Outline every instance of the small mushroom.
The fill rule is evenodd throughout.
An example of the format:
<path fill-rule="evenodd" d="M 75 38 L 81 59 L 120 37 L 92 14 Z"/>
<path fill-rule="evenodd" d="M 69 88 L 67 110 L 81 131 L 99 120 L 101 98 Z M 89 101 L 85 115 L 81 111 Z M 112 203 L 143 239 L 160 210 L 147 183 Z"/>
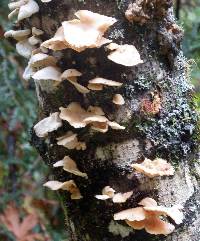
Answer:
<path fill-rule="evenodd" d="M 110 80 L 103 78 L 97 77 L 91 80 L 89 80 L 88 88 L 92 90 L 102 90 L 103 88 L 103 86 L 117 87 L 122 86 L 122 83 L 116 81 Z"/>
<path fill-rule="evenodd" d="M 61 73 L 59 69 L 54 66 L 49 66 L 47 67 L 46 67 L 38 71 L 32 76 L 34 78 L 32 79 L 39 80 L 50 80 L 55 81 L 56 84 L 59 84 L 61 81 Z"/>
<path fill-rule="evenodd" d="M 123 97 L 121 97 L 123 96 L 119 94 L 115 94 L 113 98 L 112 102 L 117 105 L 124 105 L 125 103 L 125 101 Z"/>
<path fill-rule="evenodd" d="M 26 58 L 30 58 L 33 50 L 36 48 L 30 44 L 26 38 L 25 40 L 19 41 L 16 45 L 16 49 L 19 55 L 20 55 Z"/>
<path fill-rule="evenodd" d="M 71 131 L 68 131 L 64 136 L 57 138 L 57 144 L 60 145 L 61 145 L 71 150 L 71 149 L 82 150 L 86 150 L 86 143 L 84 142 L 79 142 L 77 136 L 77 134 L 75 134 Z"/>
<path fill-rule="evenodd" d="M 137 208 L 133 208 L 121 211 L 121 212 L 114 214 L 114 220 L 121 220 L 136 221 L 140 221 L 145 220 L 146 217 L 146 213 L 142 207 L 135 207 Z"/>
<path fill-rule="evenodd" d="M 77 77 L 81 76 L 83 74 L 81 73 L 75 69 L 69 69 L 65 71 L 64 71 L 61 76 L 61 78 L 62 80 L 67 79 L 71 84 L 75 86 L 75 87 L 80 93 L 85 94 L 89 93 L 90 91 L 85 87 L 81 85 L 77 82 Z"/>
<path fill-rule="evenodd" d="M 29 43 L 34 46 L 35 45 L 39 44 L 41 41 L 38 37 L 34 36 L 31 36 L 28 40 Z"/>
<path fill-rule="evenodd" d="M 19 30 L 15 31 L 16 30 L 10 30 L 6 32 L 5 31 L 4 37 L 7 38 L 11 37 L 17 40 L 17 41 L 21 41 L 22 40 L 27 39 L 27 37 L 31 34 L 31 30 L 27 29 L 23 30 Z"/>
<path fill-rule="evenodd" d="M 12 2 L 8 4 L 8 6 L 10 10 L 14 10 L 21 7 L 26 4 L 27 4 L 29 0 L 20 0 L 16 2 Z"/>
<path fill-rule="evenodd" d="M 80 171 L 77 166 L 74 160 L 72 160 L 69 156 L 65 156 L 63 160 L 57 162 L 52 166 L 57 167 L 63 167 L 63 171 L 64 170 L 68 172 L 81 177 L 88 178 L 87 174 Z"/>
<path fill-rule="evenodd" d="M 47 136 L 49 132 L 52 132 L 58 129 L 58 128 L 62 126 L 62 122 L 60 118 L 59 117 L 59 113 L 57 112 L 55 112 L 48 117 L 42 120 L 34 126 L 34 129 L 37 136 L 42 138 Z"/>
<path fill-rule="evenodd" d="M 169 176 L 174 175 L 174 169 L 172 165 L 165 160 L 160 158 L 156 158 L 156 159 L 152 161 L 152 160 L 145 158 L 145 160 L 140 164 L 133 164 L 132 167 L 138 172 L 142 173 L 147 176 L 151 178 L 158 176 Z"/>
<path fill-rule="evenodd" d="M 20 21 L 26 18 L 28 18 L 34 14 L 38 12 L 39 12 L 39 7 L 37 3 L 38 2 L 36 2 L 33 0 L 28 0 L 28 2 L 27 3 L 22 5 L 19 10 L 18 17 L 18 21 Z"/>
<path fill-rule="evenodd" d="M 140 59 L 140 55 L 136 48 L 132 45 L 126 45 L 128 44 L 122 45 L 118 45 L 114 43 L 112 43 L 108 45 L 107 48 L 112 51 L 108 56 L 108 59 L 118 64 L 130 67 L 133 66 L 137 65 L 144 62 Z"/>
<path fill-rule="evenodd" d="M 56 66 L 57 60 L 55 57 L 42 53 L 36 53 L 38 54 L 34 54 L 31 58 L 30 61 L 31 67 L 35 68 L 44 67 L 52 66 Z"/>
<path fill-rule="evenodd" d="M 109 186 L 105 186 L 107 187 L 104 187 L 102 191 L 102 195 L 96 195 L 95 197 L 98 199 L 103 200 L 112 199 L 113 203 L 123 203 L 125 202 L 132 196 L 133 192 L 131 191 L 132 192 L 123 193 L 119 193 L 115 194 L 115 190 Z"/>
<path fill-rule="evenodd" d="M 33 36 L 39 36 L 44 34 L 44 31 L 39 29 L 35 27 L 32 27 L 32 32 Z"/>
<path fill-rule="evenodd" d="M 65 190 L 71 193 L 71 199 L 81 199 L 82 197 L 80 191 L 77 186 L 73 180 L 68 180 L 70 181 L 62 182 L 64 183 L 57 181 L 50 181 L 46 182 L 43 186 L 47 187 L 54 191 L 62 189 L 63 190 Z"/>

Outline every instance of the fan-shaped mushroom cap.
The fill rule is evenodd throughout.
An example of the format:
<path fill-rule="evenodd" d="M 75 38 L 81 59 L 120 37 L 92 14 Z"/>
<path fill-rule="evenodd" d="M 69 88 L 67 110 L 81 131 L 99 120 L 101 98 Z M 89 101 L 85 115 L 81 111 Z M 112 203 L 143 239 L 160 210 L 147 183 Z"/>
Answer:
<path fill-rule="evenodd" d="M 166 175 L 167 176 L 174 175 L 174 169 L 172 165 L 165 160 L 160 158 L 156 158 L 155 160 L 151 161 L 151 160 L 146 158 L 143 163 L 139 164 L 134 164 L 131 166 L 137 170 L 137 171 L 142 173 L 147 176 L 151 178 L 158 176 L 162 176 Z"/>
<path fill-rule="evenodd" d="M 32 27 L 32 32 L 33 36 L 39 36 L 44 34 L 44 31 L 35 27 Z"/>
<path fill-rule="evenodd" d="M 61 145 L 69 149 L 86 150 L 86 146 L 85 142 L 79 142 L 77 136 L 77 134 L 75 134 L 71 131 L 70 131 L 68 132 L 67 133 L 67 134 L 61 137 L 57 138 L 58 143 L 56 144 Z"/>
<path fill-rule="evenodd" d="M 69 180 L 71 181 L 67 181 L 63 183 L 58 181 L 50 181 L 46 182 L 43 186 L 50 188 L 52 190 L 58 190 L 60 189 L 68 191 L 71 193 L 71 199 L 81 199 L 82 197 L 79 190 L 77 186 L 73 180 Z"/>
<path fill-rule="evenodd" d="M 80 93 L 85 94 L 90 92 L 87 88 L 81 85 L 77 82 L 77 77 L 81 76 L 83 74 L 81 73 L 75 69 L 69 69 L 65 71 L 64 71 L 61 76 L 61 79 L 67 79 L 71 84 L 75 86 L 75 87 Z"/>
<path fill-rule="evenodd" d="M 69 21 L 64 21 L 62 24 L 64 31 L 65 40 L 67 43 L 68 47 L 73 49 L 79 52 L 83 51 L 87 48 L 91 48 L 100 47 L 104 44 L 112 42 L 111 41 L 103 37 L 105 31 L 112 25 L 116 22 L 116 19 L 108 17 L 86 10 L 81 10 L 75 13 L 75 15 L 80 19 L 76 19 Z"/>
<path fill-rule="evenodd" d="M 99 115 L 103 115 L 101 116 L 105 115 L 105 114 L 101 107 L 93 106 L 89 106 L 88 111 L 89 112 L 93 114 Z"/>
<path fill-rule="evenodd" d="M 113 122 L 109 121 L 108 124 L 112 129 L 117 130 L 124 130 L 125 128 L 125 127 L 120 125 L 116 122 Z"/>
<path fill-rule="evenodd" d="M 55 57 L 42 53 L 36 53 L 38 54 L 34 54 L 31 58 L 31 67 L 36 68 L 41 67 L 52 66 L 56 66 L 57 60 Z"/>
<path fill-rule="evenodd" d="M 34 126 L 34 128 L 35 132 L 38 137 L 45 137 L 49 134 L 48 133 L 56 130 L 60 127 L 62 126 L 62 122 L 60 118 L 59 117 L 59 113 L 57 112 L 55 112 L 48 117 L 42 120 Z"/>
<path fill-rule="evenodd" d="M 20 0 L 16 2 L 12 2 L 8 4 L 8 6 L 10 10 L 14 10 L 21 7 L 22 6 L 28 3 L 29 0 Z"/>
<path fill-rule="evenodd" d="M 121 220 L 136 221 L 140 221 L 145 219 L 146 217 L 146 213 L 142 207 L 136 207 L 138 208 L 133 208 L 122 211 L 118 213 L 114 214 L 114 220 Z"/>
<path fill-rule="evenodd" d="M 63 169 L 64 170 L 75 175 L 83 177 L 88 178 L 87 174 L 80 171 L 77 166 L 74 160 L 72 160 L 69 156 L 65 156 L 63 160 L 57 162 L 52 166 L 57 167 L 61 167 L 62 165 Z"/>
<path fill-rule="evenodd" d="M 53 1 L 51 0 L 40 0 L 44 3 L 47 3 Z"/>
<path fill-rule="evenodd" d="M 34 36 L 30 36 L 32 37 L 28 38 L 28 42 L 32 45 L 36 45 L 40 43 L 41 41 L 38 37 Z"/>
<path fill-rule="evenodd" d="M 128 44 L 122 45 L 112 44 L 111 42 L 111 44 L 107 46 L 107 48 L 113 51 L 108 55 L 108 59 L 109 59 L 114 62 L 118 64 L 124 65 L 125 66 L 129 66 L 129 67 L 137 65 L 144 62 L 140 59 L 140 55 L 136 48 L 132 45 L 126 45 Z"/>
<path fill-rule="evenodd" d="M 181 224 L 183 220 L 184 217 L 183 214 L 176 206 L 169 208 L 164 207 L 160 206 L 152 206 L 148 207 L 144 207 L 144 210 L 151 214 L 158 216 L 161 216 L 162 215 L 171 217 L 175 222 L 177 224 Z"/>
<path fill-rule="evenodd" d="M 7 38 L 11 37 L 19 41 L 22 40 L 26 39 L 31 33 L 31 30 L 27 29 L 23 30 L 19 30 L 15 31 L 16 30 L 10 30 L 6 32 L 5 31 L 4 37 Z"/>
<path fill-rule="evenodd" d="M 138 204 L 145 207 L 149 207 L 153 206 L 153 207 L 157 206 L 157 202 L 153 199 L 148 197 L 143 199 L 142 199 Z"/>
<path fill-rule="evenodd" d="M 112 198 L 114 196 L 115 190 L 109 186 L 105 186 L 107 187 L 104 187 L 102 191 L 102 195 L 96 195 L 95 197 L 98 199 L 102 200 L 106 200 Z"/>
<path fill-rule="evenodd" d="M 39 7 L 37 3 L 33 0 L 28 0 L 28 2 L 27 3 L 22 5 L 19 10 L 18 17 L 18 21 L 20 21 L 31 16 L 36 13 L 39 12 Z"/>
<path fill-rule="evenodd" d="M 103 90 L 103 85 L 101 84 L 88 84 L 87 88 L 88 86 L 88 89 L 96 91 L 100 91 Z"/>
<path fill-rule="evenodd" d="M 30 58 L 33 50 L 34 50 L 35 47 L 30 44 L 27 39 L 25 40 L 19 41 L 16 45 L 16 49 L 19 55 L 20 55 L 26 58 Z"/>
<path fill-rule="evenodd" d="M 110 80 L 103 78 L 97 77 L 91 80 L 89 80 L 89 84 L 105 85 L 109 86 L 116 87 L 122 86 L 122 83 L 116 81 Z"/>
<path fill-rule="evenodd" d="M 50 66 L 46 67 L 38 71 L 32 76 L 34 78 L 32 79 L 39 80 L 52 80 L 59 83 L 60 81 L 61 83 L 61 73 L 59 69 L 53 66 Z"/>
<path fill-rule="evenodd" d="M 115 94 L 112 101 L 113 101 L 114 104 L 119 105 L 124 105 L 125 103 L 125 101 L 123 97 L 121 97 L 123 96 L 119 94 Z"/>
<path fill-rule="evenodd" d="M 52 38 L 48 40 L 47 40 L 41 44 L 41 47 L 44 47 L 55 51 L 60 50 L 66 49 L 67 48 L 67 44 L 64 38 L 64 31 L 62 26 L 60 27 L 59 27 L 53 38 Z"/>
<path fill-rule="evenodd" d="M 131 192 L 122 193 L 118 193 L 113 196 L 113 203 L 124 203 L 132 196 L 133 192 L 134 191 L 129 191 Z"/>

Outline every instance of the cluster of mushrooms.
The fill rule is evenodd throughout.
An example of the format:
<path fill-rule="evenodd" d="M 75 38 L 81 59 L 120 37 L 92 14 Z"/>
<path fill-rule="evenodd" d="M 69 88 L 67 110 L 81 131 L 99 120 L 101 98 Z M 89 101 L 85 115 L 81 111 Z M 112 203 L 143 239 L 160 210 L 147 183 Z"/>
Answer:
<path fill-rule="evenodd" d="M 50 39 L 42 42 L 40 37 L 45 32 L 36 28 L 20 30 L 10 30 L 5 33 L 5 37 L 11 37 L 17 40 L 16 48 L 19 54 L 30 60 L 24 72 L 23 77 L 27 80 L 32 78 L 37 82 L 49 81 L 54 87 L 58 87 L 63 80 L 67 80 L 79 92 L 86 96 L 91 91 L 103 91 L 104 86 L 111 87 L 119 87 L 123 84 L 113 80 L 109 80 L 98 76 L 88 81 L 87 87 L 78 83 L 78 79 L 82 74 L 78 69 L 68 69 L 63 72 L 57 67 L 58 58 L 48 55 L 49 50 L 57 51 L 65 49 L 72 49 L 78 52 L 81 52 L 89 48 L 99 48 L 103 46 L 109 51 L 107 58 L 115 63 L 129 67 L 143 63 L 137 50 L 133 45 L 119 45 L 104 37 L 104 33 L 118 21 L 114 18 L 105 16 L 86 10 L 81 10 L 75 13 L 76 18 L 72 20 L 62 22 L 62 26 L 58 28 L 54 36 Z M 108 119 L 101 107 L 91 105 L 88 109 L 83 109 L 80 104 L 76 102 L 72 102 L 66 108 L 60 107 L 58 112 L 52 113 L 34 126 L 35 133 L 40 138 L 46 138 L 50 132 L 53 132 L 62 126 L 62 121 L 66 121 L 75 129 L 83 128 L 88 126 L 93 130 L 98 132 L 105 133 L 111 128 L 117 130 L 123 130 L 126 128 L 115 122 Z M 183 219 L 183 213 L 179 210 L 183 207 L 176 206 L 169 208 L 158 206 L 156 201 L 148 197 L 139 202 L 139 207 L 124 210 L 118 213 L 114 214 L 114 220 L 124 220 L 128 225 L 137 230 L 145 229 L 148 233 L 169 235 L 175 228 L 173 225 L 163 220 L 163 216 L 167 216 L 174 220 L 175 224 L 180 224 Z M 157 157 L 155 160 L 145 159 L 141 164 L 133 164 L 132 167 L 138 172 L 145 175 L 150 178 L 158 176 L 169 176 L 174 174 L 174 169 L 168 162 Z M 39 5 L 33 0 L 18 0 L 20 1 L 10 3 L 9 7 L 12 12 L 8 15 L 9 19 L 16 17 L 18 22 L 31 16 L 39 11 Z M 57 144 L 71 150 L 84 151 L 87 147 L 85 142 L 79 141 L 78 136 L 75 132 L 69 131 L 64 135 L 57 139 Z M 65 182 L 53 181 L 49 181 L 43 185 L 53 190 L 67 190 L 71 195 L 71 199 L 79 199 L 83 198 L 74 180 L 69 180 Z M 102 189 L 102 194 L 94 196 L 100 200 L 104 200 L 110 199 L 114 203 L 125 203 L 133 194 L 133 190 L 126 193 L 117 193 L 111 186 L 107 186 Z M 70 156 L 66 156 L 61 160 L 57 161 L 52 167 L 57 168 L 62 167 L 64 171 L 84 178 L 88 178 L 88 174 L 79 170 L 75 161 Z M 125 105 L 125 100 L 119 93 L 113 96 L 113 104 L 118 105 Z M 43 2 L 49 2 L 52 0 L 40 0 Z"/>

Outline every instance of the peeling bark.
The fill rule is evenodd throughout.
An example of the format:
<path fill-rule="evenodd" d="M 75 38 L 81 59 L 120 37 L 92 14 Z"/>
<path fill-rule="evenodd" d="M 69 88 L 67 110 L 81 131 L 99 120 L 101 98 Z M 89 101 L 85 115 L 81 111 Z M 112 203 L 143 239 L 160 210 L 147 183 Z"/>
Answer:
<path fill-rule="evenodd" d="M 86 95 L 79 94 L 74 87 L 66 81 L 62 82 L 57 88 L 53 88 L 50 82 L 35 82 L 40 109 L 40 118 L 47 117 L 50 113 L 57 112 L 61 106 L 65 107 L 72 102 L 79 102 L 85 109 L 90 105 L 101 106 L 108 118 L 126 126 L 126 131 L 112 130 L 104 134 L 93 132 L 87 128 L 77 130 L 80 141 L 85 141 L 88 147 L 86 151 L 77 151 L 69 150 L 56 144 L 56 138 L 60 137 L 73 128 L 65 122 L 64 126 L 57 131 L 49 134 L 49 138 L 45 140 L 37 137 L 33 131 L 32 136 L 32 142 L 44 160 L 51 168 L 55 162 L 62 159 L 66 155 L 70 155 L 77 163 L 80 170 L 87 173 L 89 178 L 87 180 L 80 177 L 76 177 L 59 169 L 53 171 L 56 180 L 63 181 L 74 179 L 78 186 L 84 198 L 76 201 L 70 200 L 70 196 L 65 191 L 61 193 L 68 212 L 67 226 L 71 241 L 126 241 L 135 240 L 198 241 L 200 233 L 200 222 L 199 191 L 200 169 L 196 147 L 197 143 L 195 136 L 197 132 L 197 118 L 192 101 L 192 88 L 188 82 L 187 69 L 187 62 L 182 53 L 181 49 L 182 29 L 176 25 L 173 13 L 172 1 L 162 0 L 156 0 L 150 1 L 138 0 L 134 2 L 141 11 L 134 10 L 133 1 L 127 0 L 116 1 L 112 0 L 57 0 L 44 4 L 40 3 L 40 12 L 21 24 L 27 27 L 36 27 L 45 31 L 44 40 L 52 37 L 62 21 L 74 18 L 74 12 L 81 9 L 85 9 L 105 15 L 117 18 L 118 22 L 107 32 L 106 37 L 119 44 L 133 44 L 141 54 L 144 63 L 135 67 L 126 67 L 113 63 L 107 59 L 107 53 L 104 47 L 97 49 L 88 49 L 81 54 L 69 49 L 51 54 L 61 57 L 58 65 L 63 71 L 69 68 L 76 68 L 84 75 L 80 79 L 80 83 L 86 86 L 89 79 L 99 76 L 124 83 L 123 87 L 107 88 L 99 92 L 92 92 Z M 113 221 L 114 213 L 130 207 L 136 207 L 138 201 L 147 196 L 154 198 L 159 204 L 169 206 L 176 204 L 184 205 L 185 217 L 183 224 L 177 226 L 175 232 L 168 236 L 153 236 L 141 231 L 135 231 L 122 222 Z M 159 156 L 172 162 L 176 169 L 176 174 L 172 177 L 166 177 L 150 179 L 135 173 L 129 165 L 135 162 L 140 161 L 147 157 L 152 159 Z M 107 185 L 111 186 L 118 192 L 127 192 L 133 190 L 135 194 L 124 204 L 113 204 L 110 200 L 102 201 L 93 198 Z M 111 102 L 115 93 L 121 94 L 127 103 L 123 106 L 116 106 Z M 155 112 L 155 96 L 159 96 L 161 108 Z M 131 23 L 125 17 L 125 13 L 128 8 L 130 14 L 135 14 Z"/>

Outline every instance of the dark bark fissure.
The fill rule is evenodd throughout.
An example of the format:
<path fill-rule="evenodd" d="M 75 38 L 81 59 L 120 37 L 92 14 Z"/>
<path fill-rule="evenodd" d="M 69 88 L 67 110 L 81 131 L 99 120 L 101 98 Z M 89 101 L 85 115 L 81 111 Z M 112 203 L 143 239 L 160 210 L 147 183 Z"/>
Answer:
<path fill-rule="evenodd" d="M 56 29 L 60 26 L 62 21 L 75 18 L 73 13 L 81 8 L 109 16 L 116 17 L 119 21 L 106 33 L 107 37 L 119 44 L 134 44 L 140 53 L 144 63 L 132 68 L 120 66 L 108 60 L 105 48 L 95 49 L 88 49 L 80 54 L 68 49 L 64 51 L 58 65 L 63 71 L 69 68 L 75 68 L 84 74 L 80 79 L 80 83 L 86 86 L 88 80 L 98 76 L 118 81 L 123 82 L 122 88 L 106 88 L 100 92 L 92 92 L 85 96 L 80 94 L 66 81 L 60 84 L 59 88 L 52 92 L 39 86 L 37 88 L 39 99 L 41 118 L 45 117 L 72 102 L 79 102 L 85 109 L 90 105 L 101 107 L 109 118 L 127 127 L 125 131 L 110 130 L 105 134 L 93 133 L 88 128 L 74 130 L 79 136 L 80 140 L 86 141 L 88 147 L 86 151 L 70 151 L 63 147 L 56 145 L 56 139 L 73 128 L 65 122 L 59 130 L 49 134 L 48 140 L 42 140 L 32 133 L 32 143 L 37 149 L 44 160 L 50 167 L 57 161 L 62 159 L 65 155 L 69 155 L 77 162 L 79 169 L 88 174 L 88 180 L 73 176 L 59 169 L 53 170 L 54 175 L 56 180 L 63 181 L 74 179 L 80 189 L 83 199 L 76 201 L 72 201 L 67 193 L 61 192 L 68 212 L 72 241 L 120 241 L 163 240 L 198 241 L 198 231 L 188 231 L 193 222 L 190 216 L 186 215 L 184 223 L 171 235 L 167 237 L 161 236 L 153 236 L 141 231 L 130 230 L 123 222 L 119 222 L 122 231 L 117 231 L 116 222 L 112 230 L 113 214 L 126 208 L 137 206 L 137 202 L 143 198 L 149 196 L 168 206 L 179 203 L 183 204 L 187 211 L 190 204 L 197 208 L 197 202 L 199 194 L 197 177 L 191 175 L 193 169 L 190 163 L 195 157 L 190 153 L 195 151 L 196 140 L 194 135 L 196 128 L 197 117 L 191 99 L 192 90 L 190 85 L 187 81 L 186 61 L 180 50 L 180 45 L 182 37 L 182 31 L 176 24 L 173 16 L 172 1 L 155 0 L 151 1 L 134 1 L 142 6 L 143 12 L 137 13 L 132 9 L 132 14 L 138 18 L 131 24 L 125 17 L 125 12 L 133 1 L 122 1 L 106 0 L 66 1 L 57 0 L 44 4 L 40 3 L 40 13 L 32 17 L 23 25 L 37 27 L 45 31 L 44 40 L 52 37 Z M 144 157 L 154 158 L 160 156 L 176 164 L 177 172 L 174 177 L 151 180 L 132 173 L 131 163 L 144 159 Z M 112 186 L 117 192 L 135 191 L 133 195 L 126 204 L 114 204 L 110 201 L 99 201 L 93 197 L 101 192 L 102 188 L 108 185 Z M 152 109 L 148 108 L 156 94 L 160 96 L 162 108 L 160 112 L 155 114 Z M 126 101 L 125 106 L 117 107 L 112 104 L 112 98 L 115 93 L 119 93 L 123 95 Z M 182 191 L 173 190 L 173 185 L 177 187 L 181 185 Z M 196 210 L 191 216 L 199 218 Z M 139 22 L 145 17 L 145 22 Z"/>

